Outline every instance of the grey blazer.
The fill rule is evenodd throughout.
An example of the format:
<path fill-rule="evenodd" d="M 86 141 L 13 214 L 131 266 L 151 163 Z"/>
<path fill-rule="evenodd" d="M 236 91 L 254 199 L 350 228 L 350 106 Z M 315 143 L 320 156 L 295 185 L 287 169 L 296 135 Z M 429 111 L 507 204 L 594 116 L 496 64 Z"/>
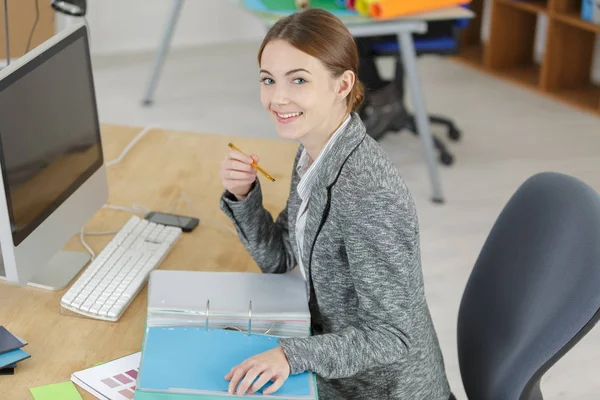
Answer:
<path fill-rule="evenodd" d="M 311 193 L 305 230 L 304 251 L 299 255 L 295 234 L 295 223 L 301 200 L 295 189 L 300 179 L 295 169 L 303 146 L 298 151 L 292 172 L 292 183 L 286 208 L 273 220 L 271 214 L 263 208 L 261 187 L 258 179 L 246 199 L 238 201 L 226 190 L 221 198 L 221 209 L 233 222 L 244 246 L 265 273 L 284 273 L 295 268 L 300 256 L 306 269 L 313 336 L 306 338 L 288 338 L 278 340 L 288 358 L 292 375 L 308 370 L 316 373 L 319 399 L 366 399 L 447 400 L 450 395 L 443 359 L 425 297 L 420 258 L 418 221 L 414 203 L 396 168 L 378 144 L 367 135 L 363 123 L 354 112 L 351 120 L 323 161 Z"/>

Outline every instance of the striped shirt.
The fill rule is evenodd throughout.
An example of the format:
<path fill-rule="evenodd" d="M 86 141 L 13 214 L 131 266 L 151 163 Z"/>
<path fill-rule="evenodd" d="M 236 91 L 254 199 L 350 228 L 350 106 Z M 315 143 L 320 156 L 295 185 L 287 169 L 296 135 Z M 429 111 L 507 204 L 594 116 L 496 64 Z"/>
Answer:
<path fill-rule="evenodd" d="M 323 149 L 313 163 L 305 147 L 303 150 L 297 164 L 297 172 L 300 177 L 300 181 L 297 187 L 297 191 L 302 201 L 298 213 L 296 223 L 296 235 L 298 250 L 299 248 L 298 264 L 303 277 L 306 281 L 306 273 L 302 262 L 302 258 L 304 241 L 304 233 L 306 222 L 308 206 L 311 190 L 314 184 L 317 174 L 316 172 L 325 157 L 340 136 L 344 129 L 351 119 L 350 115 L 333 134 L 328 141 Z"/>

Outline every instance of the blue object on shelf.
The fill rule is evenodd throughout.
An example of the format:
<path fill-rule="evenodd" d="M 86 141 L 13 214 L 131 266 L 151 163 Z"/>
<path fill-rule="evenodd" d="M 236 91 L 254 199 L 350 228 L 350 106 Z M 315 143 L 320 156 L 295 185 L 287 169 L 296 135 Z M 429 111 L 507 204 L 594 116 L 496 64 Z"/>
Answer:
<path fill-rule="evenodd" d="M 288 15 L 297 10 L 275 10 L 268 7 L 264 4 L 262 0 L 244 0 L 244 3 L 247 9 L 254 12 L 258 12 L 267 13 L 275 15 Z M 331 12 L 337 16 L 355 16 L 359 14 L 354 10 L 344 9 L 346 10 L 336 10 Z M 343 5 L 343 1 L 335 1 Z"/>
<path fill-rule="evenodd" d="M 457 45 L 456 40 L 452 37 L 440 37 L 440 38 L 421 40 L 415 39 L 414 43 L 416 52 L 425 51 L 434 51 L 438 50 L 442 51 L 447 50 L 449 51 L 455 49 Z M 399 47 L 397 42 L 383 42 L 372 45 L 372 49 L 378 52 L 387 53 L 398 51 Z"/>

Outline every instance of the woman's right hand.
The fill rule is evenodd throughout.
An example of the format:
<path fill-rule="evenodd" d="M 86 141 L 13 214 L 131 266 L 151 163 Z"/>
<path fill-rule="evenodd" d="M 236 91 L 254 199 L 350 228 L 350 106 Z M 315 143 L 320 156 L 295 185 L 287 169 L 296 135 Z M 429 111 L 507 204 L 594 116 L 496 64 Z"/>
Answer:
<path fill-rule="evenodd" d="M 250 165 L 254 162 L 258 163 L 259 160 L 257 155 L 248 156 L 236 150 L 233 150 L 228 152 L 225 158 L 221 163 L 220 174 L 223 185 L 227 190 L 235 196 L 238 201 L 245 199 L 251 188 L 253 183 L 256 179 L 257 173 L 256 169 Z"/>

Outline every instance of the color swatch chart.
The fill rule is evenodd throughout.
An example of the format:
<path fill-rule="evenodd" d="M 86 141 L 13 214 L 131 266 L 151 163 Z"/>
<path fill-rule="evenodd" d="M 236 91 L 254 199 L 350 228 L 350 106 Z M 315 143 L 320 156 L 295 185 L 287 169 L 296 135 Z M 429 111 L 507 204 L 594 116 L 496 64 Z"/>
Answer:
<path fill-rule="evenodd" d="M 95 395 L 101 394 L 103 399 L 114 400 L 130 400 L 134 398 L 140 360 L 140 352 L 102 364 L 93 367 L 73 374 L 71 380 L 85 390 Z"/>
<path fill-rule="evenodd" d="M 123 373 L 112 376 L 101 380 L 101 382 L 111 389 L 116 391 L 125 398 L 129 399 L 133 399 L 135 390 L 135 384 L 137 376 L 138 371 L 137 369 L 133 369 Z"/>

